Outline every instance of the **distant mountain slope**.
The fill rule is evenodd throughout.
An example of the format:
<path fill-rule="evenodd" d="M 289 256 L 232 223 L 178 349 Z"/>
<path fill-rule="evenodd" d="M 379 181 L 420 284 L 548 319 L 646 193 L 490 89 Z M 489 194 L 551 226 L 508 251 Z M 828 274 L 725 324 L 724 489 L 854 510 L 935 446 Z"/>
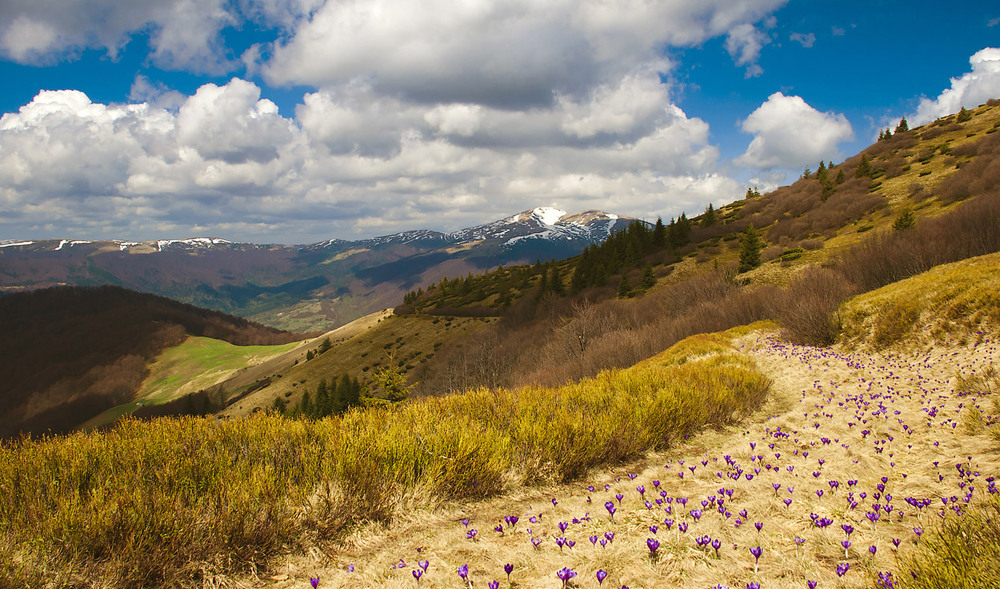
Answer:
<path fill-rule="evenodd" d="M 67 240 L 0 242 L 0 292 L 13 292 L 62 285 L 90 286 L 108 284 L 160 295 L 293 330 L 331 329 L 381 308 L 394 306 L 409 289 L 447 277 L 461 276 L 502 265 L 566 258 L 580 253 L 585 246 L 601 241 L 630 220 L 597 211 L 570 214 L 550 208 L 536 208 L 504 219 L 449 234 L 419 230 L 358 241 L 332 240 L 306 245 L 267 245 L 233 242 L 218 238 L 166 239 L 146 242 Z"/>
<path fill-rule="evenodd" d="M 180 343 L 187 335 L 206 336 L 239 345 L 289 343 L 303 337 L 216 312 L 197 308 L 161 297 L 129 291 L 118 287 L 107 286 L 98 288 L 62 287 L 0 297 L 0 410 L 0 438 L 22 432 L 66 431 L 108 408 L 130 399 L 148 372 L 146 364 L 164 348 Z"/>

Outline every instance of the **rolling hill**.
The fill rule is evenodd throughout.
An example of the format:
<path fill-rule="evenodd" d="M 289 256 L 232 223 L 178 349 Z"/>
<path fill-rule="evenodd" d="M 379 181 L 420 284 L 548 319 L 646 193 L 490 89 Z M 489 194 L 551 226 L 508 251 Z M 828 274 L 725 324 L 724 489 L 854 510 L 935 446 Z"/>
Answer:
<path fill-rule="evenodd" d="M 61 285 L 90 286 L 108 284 L 159 295 L 294 331 L 330 330 L 374 311 L 396 305 L 404 293 L 416 285 L 514 263 L 529 263 L 538 259 L 563 258 L 577 254 L 587 245 L 599 242 L 631 220 L 596 211 L 570 214 L 550 208 L 536 208 L 501 220 L 449 234 L 423 230 L 412 231 L 360 241 L 331 240 L 307 245 L 267 245 L 233 242 L 216 238 L 173 239 L 144 242 L 54 239 L 41 241 L 0 242 L 0 292 L 8 293 Z"/>
<path fill-rule="evenodd" d="M 4 376 L 0 385 L 0 437 L 10 437 L 20 433 L 67 432 L 111 407 L 132 401 L 148 373 L 148 363 L 163 350 L 182 343 L 190 336 L 199 336 L 238 345 L 280 345 L 301 340 L 305 336 L 284 332 L 239 318 L 197 308 L 161 297 L 106 286 L 93 288 L 60 287 L 0 297 L 0 371 Z"/>

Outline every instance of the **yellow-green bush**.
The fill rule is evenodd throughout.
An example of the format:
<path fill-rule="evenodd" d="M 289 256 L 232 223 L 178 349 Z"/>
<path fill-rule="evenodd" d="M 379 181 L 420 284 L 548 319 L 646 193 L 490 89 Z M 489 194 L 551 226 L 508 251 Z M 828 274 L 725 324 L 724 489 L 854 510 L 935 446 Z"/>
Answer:
<path fill-rule="evenodd" d="M 422 399 L 393 408 L 369 408 L 318 421 L 290 420 L 270 414 L 230 421 L 195 418 L 123 421 L 108 431 L 19 441 L 0 446 L 0 555 L 0 573 L 14 585 L 77 584 L 79 579 L 98 575 L 117 586 L 169 585 L 205 570 L 230 570 L 259 562 L 307 534 L 334 535 L 360 520 L 387 520 L 402 496 L 415 493 L 425 500 L 485 497 L 500 492 L 510 483 L 574 479 L 596 465 L 619 461 L 667 444 L 706 425 L 724 423 L 759 406 L 771 383 L 744 360 L 727 353 L 724 340 L 706 340 L 683 341 L 659 359 L 561 387 L 471 391 L 451 396 Z"/>
<path fill-rule="evenodd" d="M 1000 517 L 1000 501 L 995 499 L 985 505 L 970 510 L 960 517 L 950 516 L 935 528 L 923 535 L 917 551 L 907 556 L 902 563 L 901 570 L 910 573 L 900 577 L 900 586 L 907 589 L 979 589 L 987 587 L 1000 587 L 1000 528 L 996 525 Z"/>

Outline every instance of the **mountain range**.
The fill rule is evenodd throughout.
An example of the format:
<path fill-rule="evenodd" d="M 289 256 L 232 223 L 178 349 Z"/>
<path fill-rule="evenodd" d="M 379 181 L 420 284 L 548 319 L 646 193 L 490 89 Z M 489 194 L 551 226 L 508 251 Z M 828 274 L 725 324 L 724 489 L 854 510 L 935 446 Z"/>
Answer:
<path fill-rule="evenodd" d="M 579 253 L 588 245 L 600 242 L 635 219 L 597 211 L 571 213 L 543 206 L 496 221 L 450 233 L 418 230 L 355 241 L 337 239 L 302 245 L 255 244 L 208 237 L 144 241 L 50 239 L 0 242 L 0 292 L 7 293 L 56 286 L 87 286 L 111 284 L 245 317 L 271 326 L 294 331 L 329 330 L 379 309 L 394 306 L 411 288 L 499 266 L 570 257 Z"/>

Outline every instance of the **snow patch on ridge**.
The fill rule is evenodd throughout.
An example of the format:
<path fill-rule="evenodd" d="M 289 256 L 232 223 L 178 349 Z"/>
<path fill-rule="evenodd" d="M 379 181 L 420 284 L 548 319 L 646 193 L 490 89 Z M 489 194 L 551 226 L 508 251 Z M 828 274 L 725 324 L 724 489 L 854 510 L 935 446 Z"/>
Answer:
<path fill-rule="evenodd" d="M 562 217 L 566 216 L 568 212 L 549 207 L 539 207 L 532 210 L 532 215 L 545 225 L 550 226 L 556 225 Z"/>

